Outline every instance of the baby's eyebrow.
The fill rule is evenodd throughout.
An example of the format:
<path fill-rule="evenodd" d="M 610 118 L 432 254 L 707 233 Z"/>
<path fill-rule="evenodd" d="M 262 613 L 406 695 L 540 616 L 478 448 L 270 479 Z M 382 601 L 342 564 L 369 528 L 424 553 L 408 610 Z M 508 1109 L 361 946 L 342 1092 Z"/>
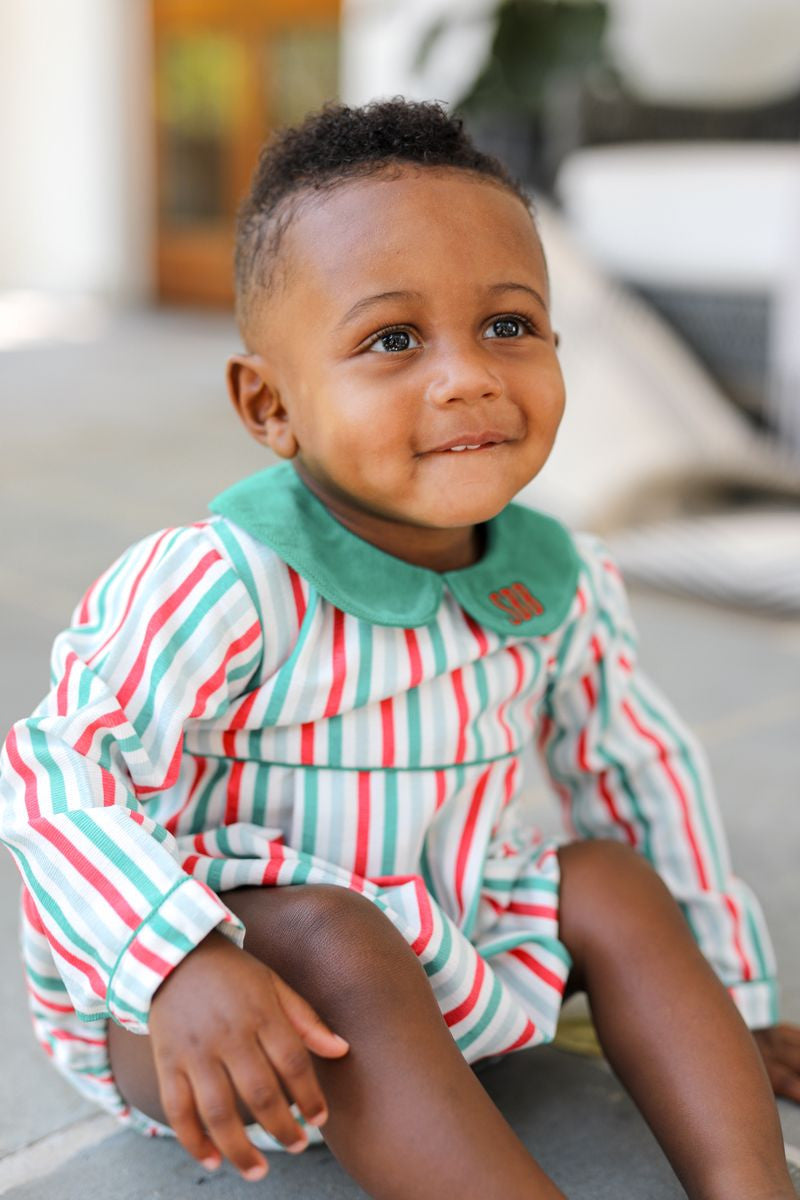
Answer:
<path fill-rule="evenodd" d="M 533 288 L 527 285 L 517 282 L 509 281 L 505 281 L 490 286 L 488 290 L 491 294 L 494 294 L 511 290 L 522 291 L 532 296 L 546 311 L 547 305 L 541 294 Z"/>
<path fill-rule="evenodd" d="M 364 298 L 356 302 L 345 314 L 337 324 L 337 329 L 347 324 L 355 317 L 367 309 L 386 300 L 412 300 L 421 298 L 421 293 L 414 291 L 401 290 L 399 291 L 388 291 Z"/>
<path fill-rule="evenodd" d="M 417 300 L 422 298 L 422 293 L 417 291 L 401 290 L 394 290 L 380 293 L 363 298 L 352 305 L 337 324 L 336 329 L 341 328 L 368 309 L 387 300 L 402 301 Z M 530 286 L 515 281 L 504 281 L 488 286 L 487 291 L 491 295 L 513 290 L 522 291 L 530 295 L 546 310 L 548 306 L 540 293 Z"/>

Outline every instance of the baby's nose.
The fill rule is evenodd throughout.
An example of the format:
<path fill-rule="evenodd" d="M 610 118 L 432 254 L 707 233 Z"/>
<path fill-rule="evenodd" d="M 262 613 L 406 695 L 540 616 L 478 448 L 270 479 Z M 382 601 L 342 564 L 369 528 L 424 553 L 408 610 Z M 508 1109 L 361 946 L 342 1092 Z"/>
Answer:
<path fill-rule="evenodd" d="M 468 353 L 458 352 L 439 357 L 425 390 L 425 398 L 429 403 L 439 406 L 455 401 L 471 403 L 493 399 L 502 394 L 504 384 L 480 352 Z"/>

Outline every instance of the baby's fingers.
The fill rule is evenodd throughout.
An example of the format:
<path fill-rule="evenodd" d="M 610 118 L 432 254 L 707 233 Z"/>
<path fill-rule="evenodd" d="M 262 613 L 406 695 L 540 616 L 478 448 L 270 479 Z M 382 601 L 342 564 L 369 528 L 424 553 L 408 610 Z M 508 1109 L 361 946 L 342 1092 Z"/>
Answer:
<path fill-rule="evenodd" d="M 175 1133 L 178 1140 L 185 1150 L 209 1169 L 216 1169 L 221 1163 L 220 1152 L 203 1128 L 199 1119 L 190 1083 L 184 1075 L 177 1073 L 171 1073 L 168 1079 L 159 1079 L 159 1091 L 163 1110 L 169 1124 Z"/>
<path fill-rule="evenodd" d="M 267 1172 L 268 1164 L 263 1156 L 247 1137 L 242 1119 L 238 1111 L 230 1077 L 222 1065 L 205 1062 L 201 1070 L 192 1075 L 192 1083 L 198 1112 L 214 1143 L 247 1180 L 262 1179 Z"/>
<path fill-rule="evenodd" d="M 304 1042 L 313 1052 L 322 1056 L 330 1057 L 342 1055 L 349 1050 L 349 1043 L 329 1028 L 308 1002 L 279 976 L 273 973 L 273 981 L 279 1001 L 284 1012 Z"/>

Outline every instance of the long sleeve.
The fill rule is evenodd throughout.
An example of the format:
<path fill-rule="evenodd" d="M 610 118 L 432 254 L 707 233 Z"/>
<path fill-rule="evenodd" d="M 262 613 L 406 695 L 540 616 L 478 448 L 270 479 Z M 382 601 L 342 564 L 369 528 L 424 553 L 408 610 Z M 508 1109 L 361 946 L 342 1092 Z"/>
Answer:
<path fill-rule="evenodd" d="M 760 906 L 748 886 L 732 873 L 728 847 L 704 752 L 688 728 L 637 665 L 637 641 L 625 591 L 617 569 L 601 542 L 585 534 L 575 539 L 584 562 L 575 604 L 562 636 L 553 639 L 550 683 L 543 707 L 538 741 L 544 765 L 561 800 L 565 826 L 578 837 L 606 837 L 630 844 L 650 861 L 679 903 L 702 952 L 730 992 L 747 1024 L 754 1029 L 777 1022 L 777 986 L 774 954 Z"/>
<path fill-rule="evenodd" d="M 242 946 L 245 926 L 206 884 L 189 876 L 178 863 L 174 836 L 148 816 L 148 798 L 173 785 L 179 773 L 185 722 L 219 717 L 258 670 L 262 651 L 261 622 L 248 590 L 221 550 L 209 524 L 160 531 L 132 547 L 91 587 L 53 648 L 51 691 L 30 717 L 12 726 L 0 759 L 0 840 L 10 849 L 37 910 L 56 963 L 76 1012 L 86 1021 L 110 1016 L 134 1032 L 146 1032 L 150 999 L 167 974 L 215 927 Z"/>

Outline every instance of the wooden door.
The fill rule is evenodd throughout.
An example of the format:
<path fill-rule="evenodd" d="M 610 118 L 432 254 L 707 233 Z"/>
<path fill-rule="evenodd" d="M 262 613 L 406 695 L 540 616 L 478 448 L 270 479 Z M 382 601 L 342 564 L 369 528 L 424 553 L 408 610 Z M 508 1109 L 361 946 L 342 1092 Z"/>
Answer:
<path fill-rule="evenodd" d="M 233 299 L 233 248 L 236 207 L 248 189 L 260 146 L 271 129 L 292 123 L 337 94 L 339 0 L 152 0 L 157 168 L 157 275 L 159 299 L 169 302 L 230 306 Z"/>

